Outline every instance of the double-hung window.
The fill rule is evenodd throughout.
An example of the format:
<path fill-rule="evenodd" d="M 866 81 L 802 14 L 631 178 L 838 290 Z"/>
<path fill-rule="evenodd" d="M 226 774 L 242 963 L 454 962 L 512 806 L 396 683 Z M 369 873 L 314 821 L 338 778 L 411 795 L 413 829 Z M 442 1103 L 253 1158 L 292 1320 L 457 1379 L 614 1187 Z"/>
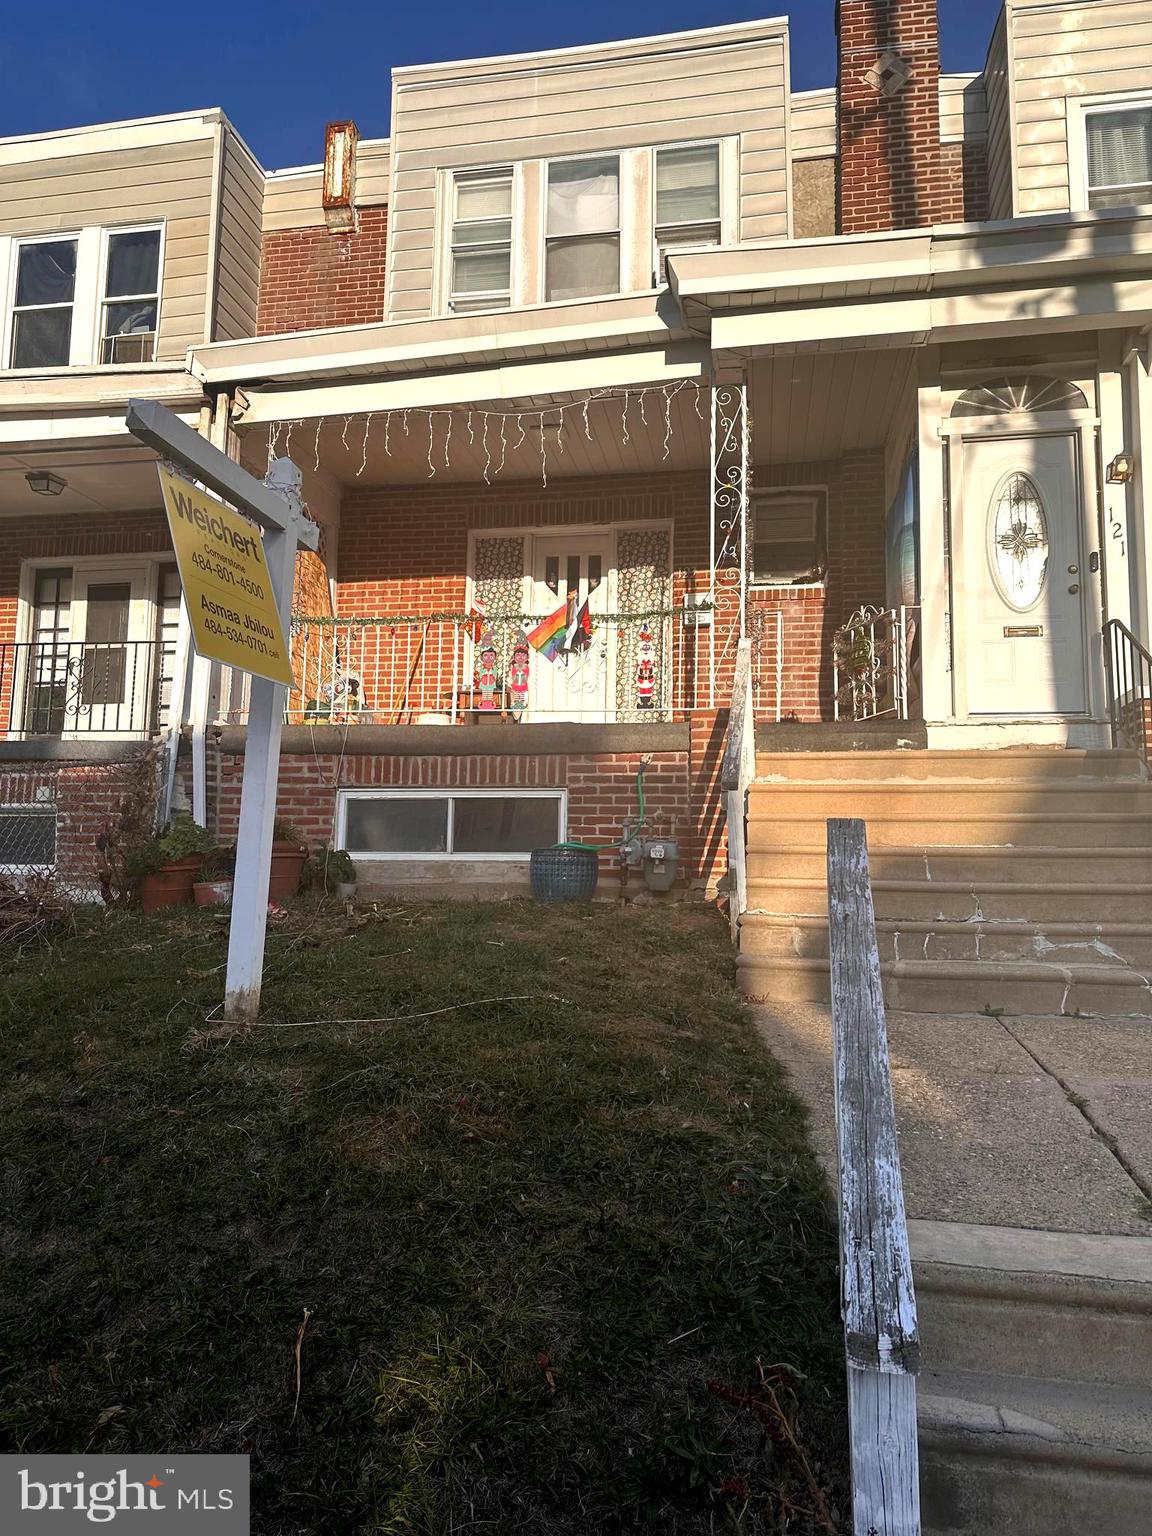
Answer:
<path fill-rule="evenodd" d="M 620 160 L 616 155 L 548 163 L 545 269 L 545 299 L 549 301 L 578 299 L 618 293 L 620 289 L 621 254 L 620 219 Z"/>
<path fill-rule="evenodd" d="M 751 575 L 754 584 L 793 585 L 823 581 L 827 564 L 825 498 L 822 489 L 802 489 L 763 492 L 755 495 L 752 502 Z"/>
<path fill-rule="evenodd" d="M 453 212 L 451 238 L 451 284 L 450 309 L 456 313 L 509 306 L 511 300 L 513 175 L 509 168 L 472 174 L 458 173 L 453 180 Z"/>
<path fill-rule="evenodd" d="M 1090 208 L 1119 207 L 1152 202 L 1152 102 L 1152 98 L 1130 104 L 1084 109 L 1087 179 L 1087 201 Z"/>
<path fill-rule="evenodd" d="M 154 359 L 158 311 L 161 231 L 157 228 L 111 232 L 107 238 L 101 317 L 100 362 L 107 364 L 150 362 Z"/>
<path fill-rule="evenodd" d="M 721 237 L 720 189 L 720 155 L 718 143 L 662 147 L 655 152 L 655 230 L 657 281 L 665 281 L 665 258 L 668 251 L 690 246 L 719 244 Z"/>
<path fill-rule="evenodd" d="M 34 368 L 66 366 L 70 361 L 76 283 L 77 239 L 51 239 L 22 242 L 17 248 L 15 282 L 9 366 L 16 368 Z"/>

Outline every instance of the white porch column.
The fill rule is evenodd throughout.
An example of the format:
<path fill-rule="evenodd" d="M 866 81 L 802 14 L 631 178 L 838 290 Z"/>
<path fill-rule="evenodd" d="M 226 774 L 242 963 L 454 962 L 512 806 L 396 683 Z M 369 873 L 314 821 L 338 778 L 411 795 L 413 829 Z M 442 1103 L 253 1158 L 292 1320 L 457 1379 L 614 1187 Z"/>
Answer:
<path fill-rule="evenodd" d="M 1129 446 L 1127 442 L 1123 364 L 1120 355 L 1121 337 L 1101 337 L 1101 355 L 1097 382 L 1100 423 L 1098 471 L 1100 476 L 1102 527 L 1101 559 L 1103 563 L 1107 618 L 1115 618 L 1131 628 L 1133 621 L 1133 600 L 1136 529 L 1132 525 L 1130 502 L 1131 485 L 1107 483 L 1107 466 L 1114 456 Z"/>
<path fill-rule="evenodd" d="M 942 401 L 938 356 L 932 351 L 920 360 L 918 383 L 918 457 L 921 656 L 921 683 L 923 718 L 927 722 L 952 721 L 955 711 L 951 645 L 951 597 L 948 561 L 948 524 L 943 441 L 940 434 Z"/>
<path fill-rule="evenodd" d="M 1152 513 L 1152 425 L 1152 339 L 1146 334 L 1129 352 L 1124 363 L 1125 402 L 1128 439 L 1126 446 L 1134 458 L 1134 476 L 1129 488 L 1132 530 L 1135 597 L 1132 628 L 1145 646 L 1152 644 L 1152 529 L 1148 526 Z"/>

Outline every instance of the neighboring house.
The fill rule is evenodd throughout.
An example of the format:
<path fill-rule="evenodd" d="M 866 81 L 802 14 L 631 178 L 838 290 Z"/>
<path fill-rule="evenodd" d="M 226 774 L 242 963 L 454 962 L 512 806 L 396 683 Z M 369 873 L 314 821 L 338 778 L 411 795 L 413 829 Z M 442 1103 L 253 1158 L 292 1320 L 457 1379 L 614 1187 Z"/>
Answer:
<path fill-rule="evenodd" d="M 724 867 L 717 776 L 739 638 L 751 638 L 757 719 L 816 721 L 889 711 L 923 718 L 931 745 L 1108 742 L 1101 624 L 1117 617 L 1148 642 L 1152 593 L 1145 459 L 1152 446 L 1152 0 L 1067 5 L 1007 0 L 980 75 L 941 76 L 936 9 L 920 0 L 840 0 L 838 86 L 792 94 L 785 19 L 617 43 L 394 70 L 391 140 L 356 144 L 352 125 L 332 125 L 326 165 L 265 174 L 217 111 L 0 142 L 0 286 L 6 283 L 0 401 L 0 626 L 7 766 L 0 838 L 44 851 L 65 823 L 78 846 L 104 811 L 115 759 L 164 726 L 188 725 L 191 803 L 226 835 L 235 824 L 243 746 L 244 683 L 199 663 L 172 689 L 179 607 L 151 463 L 120 425 L 130 394 L 160 397 L 259 472 L 273 455 L 291 455 L 323 535 L 321 556 L 302 558 L 281 807 L 312 839 L 347 843 L 379 880 L 522 881 L 527 848 L 565 836 L 604 843 L 617 835 L 643 762 L 653 823 L 679 840 L 687 885 L 711 891 Z M 560 660 L 523 641 L 569 594 L 590 619 Z M 61 818 L 65 764 L 88 798 Z M 31 480 L 41 471 L 67 482 L 50 502 Z"/>

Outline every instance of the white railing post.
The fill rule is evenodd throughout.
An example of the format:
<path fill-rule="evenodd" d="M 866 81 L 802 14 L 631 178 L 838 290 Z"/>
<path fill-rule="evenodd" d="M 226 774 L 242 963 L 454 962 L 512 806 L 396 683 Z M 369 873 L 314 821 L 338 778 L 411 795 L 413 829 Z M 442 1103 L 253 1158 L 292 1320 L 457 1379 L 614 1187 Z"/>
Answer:
<path fill-rule="evenodd" d="M 725 806 L 728 849 L 728 893 L 730 928 L 733 945 L 738 945 L 740 919 L 747 907 L 746 817 L 748 788 L 755 776 L 755 723 L 752 680 L 752 642 L 748 638 L 738 641 L 733 689 L 720 776 L 721 789 L 725 796 Z"/>
<path fill-rule="evenodd" d="M 828 820 L 827 831 L 829 934 L 837 1149 L 842 1310 L 847 1362 L 854 1536 L 920 1536 L 920 1522 L 915 1376 L 919 1368 L 920 1346 L 888 1054 L 881 968 L 877 947 L 864 822 L 857 820 Z"/>
<path fill-rule="evenodd" d="M 746 384 L 742 381 L 712 386 L 711 395 L 710 442 L 710 543 L 709 708 L 717 707 L 719 672 L 733 642 L 746 637 L 747 555 L 747 508 L 749 488 L 749 417 Z M 723 623 L 728 632 L 718 650 L 718 631 Z"/>

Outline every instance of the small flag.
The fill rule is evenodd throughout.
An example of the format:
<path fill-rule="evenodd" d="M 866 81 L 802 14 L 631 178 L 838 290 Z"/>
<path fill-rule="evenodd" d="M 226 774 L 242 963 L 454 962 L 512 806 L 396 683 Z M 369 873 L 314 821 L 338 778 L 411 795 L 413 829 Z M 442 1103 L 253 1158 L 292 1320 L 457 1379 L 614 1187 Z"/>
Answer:
<path fill-rule="evenodd" d="M 486 608 L 484 603 L 477 600 L 470 606 L 466 630 L 474 644 L 479 644 L 483 631 Z"/>
<path fill-rule="evenodd" d="M 569 653 L 584 650 L 590 645 L 593 631 L 588 599 L 586 599 L 566 631 L 563 649 Z"/>
<path fill-rule="evenodd" d="M 575 599 L 572 595 L 556 610 L 538 623 L 528 636 L 529 643 L 551 661 L 555 661 L 565 647 L 571 612 Z"/>

